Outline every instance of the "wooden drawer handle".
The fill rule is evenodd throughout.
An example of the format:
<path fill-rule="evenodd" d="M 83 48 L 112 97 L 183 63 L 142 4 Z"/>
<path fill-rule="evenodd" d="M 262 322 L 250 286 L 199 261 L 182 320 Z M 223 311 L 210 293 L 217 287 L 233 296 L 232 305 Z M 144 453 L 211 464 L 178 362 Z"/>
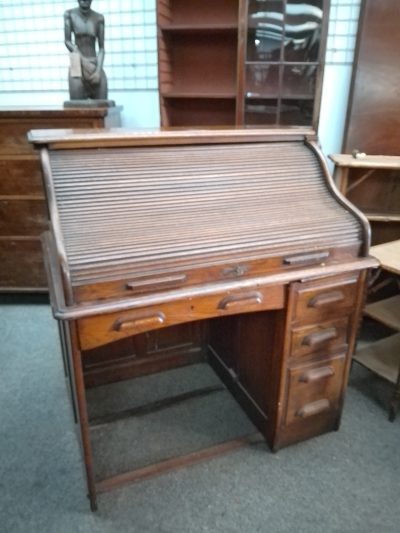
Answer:
<path fill-rule="evenodd" d="M 303 418 L 307 418 L 307 417 L 315 415 L 327 410 L 330 409 L 330 403 L 328 399 L 323 399 L 307 404 L 297 411 L 296 416 Z"/>
<path fill-rule="evenodd" d="M 309 300 L 308 307 L 316 308 L 320 308 L 327 305 L 340 302 L 344 300 L 345 296 L 342 291 L 334 291 L 318 295 Z"/>
<path fill-rule="evenodd" d="M 152 315 L 139 317 L 134 319 L 118 319 L 113 325 L 113 329 L 117 331 L 126 331 L 132 329 L 140 328 L 141 329 L 145 328 L 149 328 L 163 324 L 165 321 L 165 316 L 162 312 Z"/>
<path fill-rule="evenodd" d="M 159 278 L 152 278 L 144 280 L 134 281 L 126 283 L 126 289 L 132 290 L 154 286 L 175 284 L 176 283 L 181 283 L 187 280 L 187 276 L 183 274 L 179 275 Z"/>
<path fill-rule="evenodd" d="M 234 295 L 228 296 L 221 300 L 218 305 L 218 309 L 227 310 L 236 309 L 248 305 L 254 304 L 258 304 L 262 303 L 263 299 L 262 295 L 258 292 L 253 292 L 255 293 L 251 293 L 244 295 Z"/>
<path fill-rule="evenodd" d="M 337 338 L 338 334 L 337 329 L 334 327 L 328 328 L 323 330 L 314 332 L 304 337 L 302 341 L 302 345 L 304 345 L 312 347 L 329 340 Z"/>
<path fill-rule="evenodd" d="M 299 377 L 299 382 L 307 383 L 311 383 L 319 380 L 324 378 L 331 377 L 335 374 L 334 368 L 330 366 L 325 366 L 316 369 L 312 369 L 305 372 Z"/>
<path fill-rule="evenodd" d="M 329 257 L 329 252 L 322 252 L 318 253 L 312 253 L 292 256 L 283 258 L 283 264 L 293 265 L 297 265 L 307 263 L 319 263 L 325 260 Z"/>

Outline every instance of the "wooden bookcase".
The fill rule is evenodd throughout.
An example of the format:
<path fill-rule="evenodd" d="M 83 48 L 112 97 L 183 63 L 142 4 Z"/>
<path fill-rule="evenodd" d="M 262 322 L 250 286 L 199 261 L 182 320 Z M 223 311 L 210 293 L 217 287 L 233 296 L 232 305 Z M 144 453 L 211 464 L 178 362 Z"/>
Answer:
<path fill-rule="evenodd" d="M 293 0 L 157 0 L 160 109 L 162 126 L 253 125 L 294 125 L 309 126 L 317 129 L 329 6 L 329 0 L 310 0 L 307 4 Z M 299 31 L 307 25 L 307 30 Z"/>

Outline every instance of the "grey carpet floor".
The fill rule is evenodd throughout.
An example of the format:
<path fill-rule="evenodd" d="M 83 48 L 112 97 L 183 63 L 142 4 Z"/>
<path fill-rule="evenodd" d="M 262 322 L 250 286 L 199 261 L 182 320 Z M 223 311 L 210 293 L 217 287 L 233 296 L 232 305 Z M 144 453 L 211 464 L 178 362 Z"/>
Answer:
<path fill-rule="evenodd" d="M 263 443 L 247 447 L 221 457 L 99 496 L 99 512 L 91 513 L 87 502 L 79 448 L 64 380 L 56 326 L 46 303 L 13 304 L 12 300 L 0 306 L 0 533 L 136 532 L 141 533 L 287 533 L 400 533 L 400 415 L 393 424 L 387 421 L 386 407 L 391 387 L 355 364 L 353 369 L 340 430 L 288 448 L 273 455 Z M 200 448 L 253 430 L 251 424 L 227 393 L 222 391 L 153 414 L 100 427 L 93 431 L 93 443 L 98 460 L 95 471 L 98 476 L 146 463 L 150 459 L 159 458 Z M 122 405 L 132 407 L 191 389 L 215 384 L 219 381 L 206 365 L 197 365 L 135 380 L 90 391 L 91 416 L 101 416 Z M 117 452 L 122 448 L 130 450 L 122 457 Z"/>

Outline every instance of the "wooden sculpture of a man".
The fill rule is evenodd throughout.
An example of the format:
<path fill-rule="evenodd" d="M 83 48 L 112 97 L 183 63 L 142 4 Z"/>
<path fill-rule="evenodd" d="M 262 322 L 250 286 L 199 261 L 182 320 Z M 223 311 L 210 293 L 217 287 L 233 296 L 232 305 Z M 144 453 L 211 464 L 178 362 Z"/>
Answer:
<path fill-rule="evenodd" d="M 91 9 L 92 0 L 78 0 L 79 7 L 67 10 L 64 15 L 65 44 L 70 52 L 69 91 L 71 100 L 83 100 L 88 99 L 107 100 L 107 79 L 103 67 L 105 51 L 104 46 L 104 16 Z M 98 47 L 98 54 L 96 50 L 96 43 Z"/>

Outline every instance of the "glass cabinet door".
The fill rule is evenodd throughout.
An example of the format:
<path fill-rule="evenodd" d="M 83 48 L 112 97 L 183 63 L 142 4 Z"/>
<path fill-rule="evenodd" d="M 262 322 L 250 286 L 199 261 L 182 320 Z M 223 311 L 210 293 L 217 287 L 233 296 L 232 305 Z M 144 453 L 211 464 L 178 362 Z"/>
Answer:
<path fill-rule="evenodd" d="M 313 123 L 314 105 L 318 75 L 320 70 L 321 40 L 324 17 L 327 17 L 328 5 L 327 0 L 248 0 L 248 19 L 245 70 L 245 85 L 244 120 L 245 124 L 305 125 L 310 127 Z"/>

